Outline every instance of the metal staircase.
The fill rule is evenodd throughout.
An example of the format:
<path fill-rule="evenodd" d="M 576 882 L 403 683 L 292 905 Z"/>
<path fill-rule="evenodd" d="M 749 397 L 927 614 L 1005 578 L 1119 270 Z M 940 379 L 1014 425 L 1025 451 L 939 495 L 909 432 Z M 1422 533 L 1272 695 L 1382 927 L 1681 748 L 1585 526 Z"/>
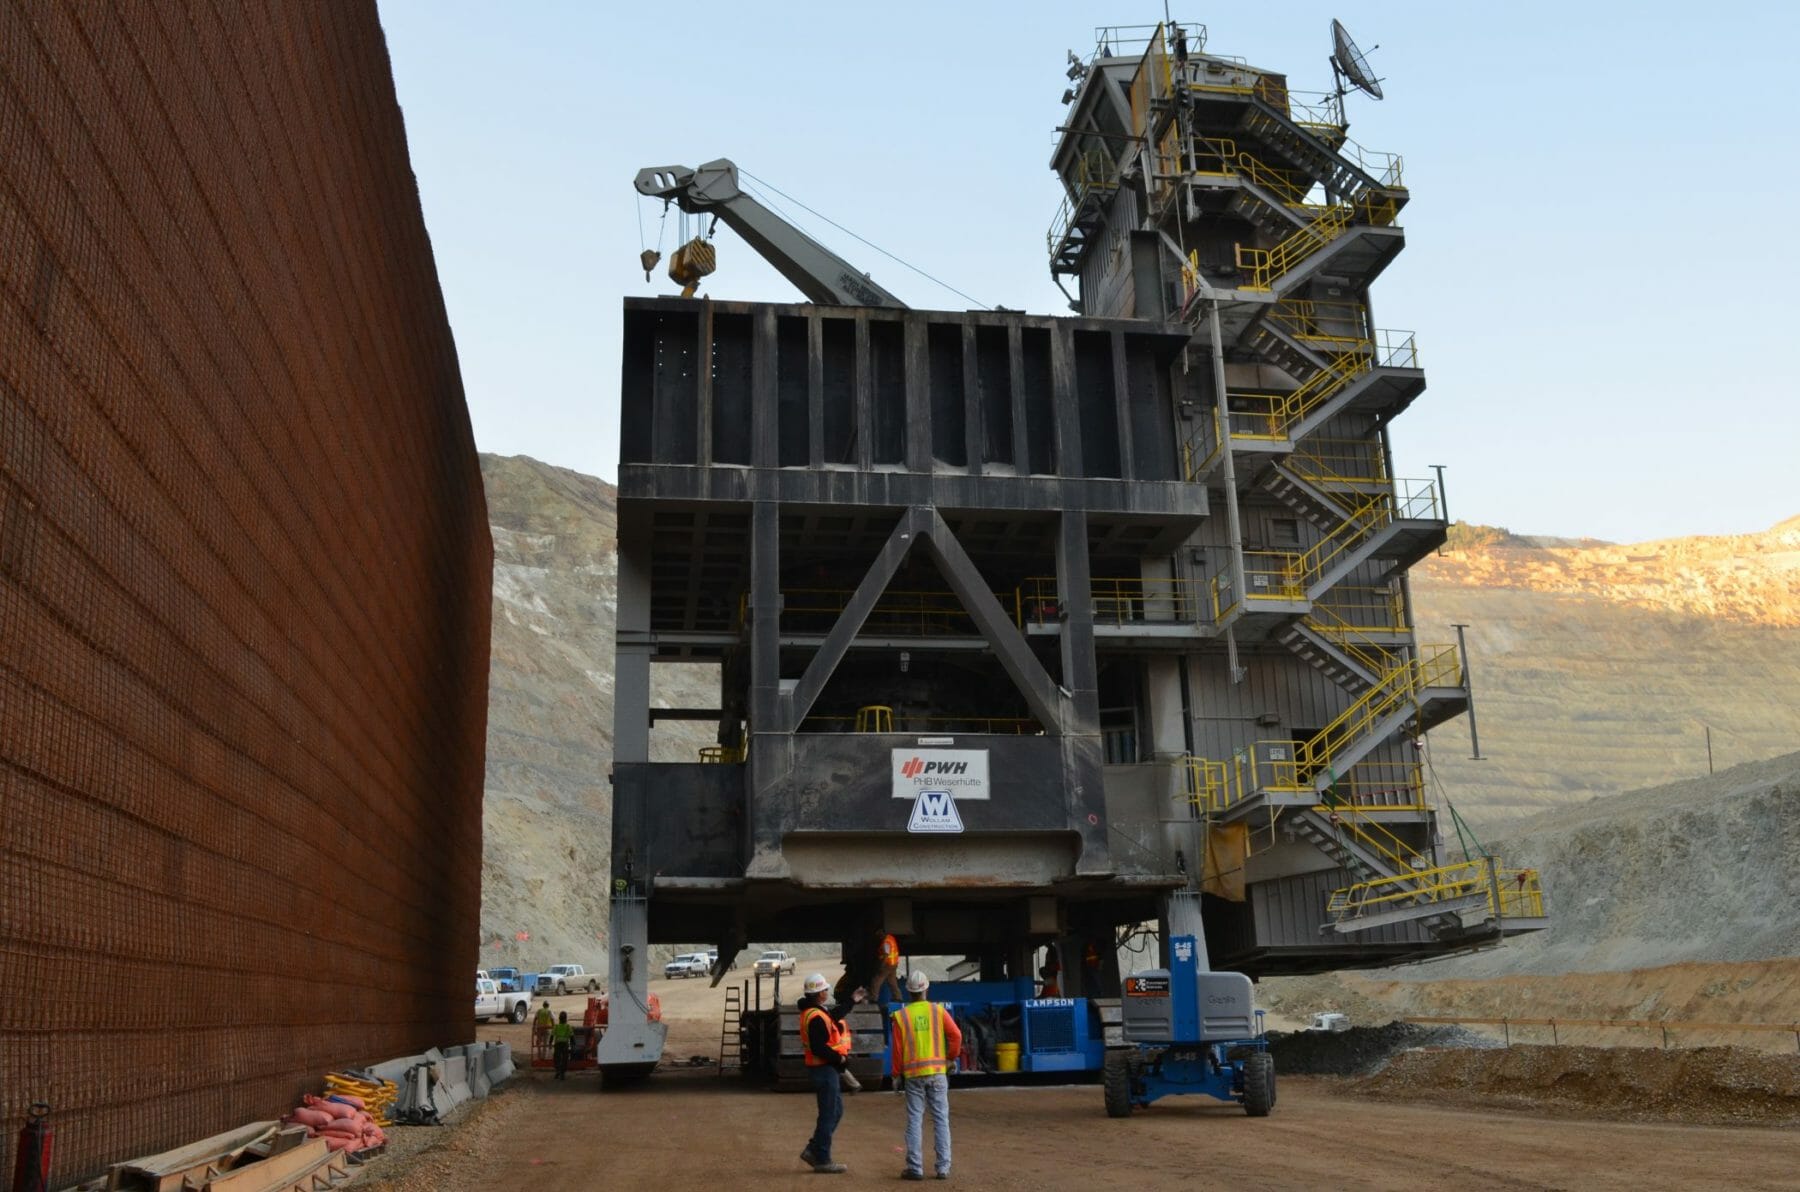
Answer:
<path fill-rule="evenodd" d="M 1329 193 L 1352 199 L 1371 193 L 1390 194 L 1400 206 L 1405 204 L 1407 194 L 1403 181 L 1403 161 L 1398 155 L 1366 150 L 1344 134 L 1342 126 L 1313 121 L 1303 126 L 1262 97 L 1254 97 L 1248 105 L 1238 127 L 1245 136 L 1269 147 L 1325 186 Z M 1336 141 L 1335 145 L 1326 142 L 1328 136 Z"/>
<path fill-rule="evenodd" d="M 1354 694 L 1359 694 L 1378 684 L 1385 666 L 1371 667 L 1355 652 L 1319 632 L 1309 618 L 1299 618 L 1276 631 L 1275 638 L 1297 656 L 1331 680 Z"/>
<path fill-rule="evenodd" d="M 1419 731 L 1428 726 L 1424 704 L 1427 693 L 1433 689 L 1462 689 L 1461 659 L 1455 646 L 1423 647 L 1419 657 L 1406 659 L 1397 664 L 1315 736 L 1293 747 L 1294 780 L 1298 785 L 1320 792 L 1326 791 L 1340 774 L 1370 753 L 1374 747 L 1405 728 Z"/>

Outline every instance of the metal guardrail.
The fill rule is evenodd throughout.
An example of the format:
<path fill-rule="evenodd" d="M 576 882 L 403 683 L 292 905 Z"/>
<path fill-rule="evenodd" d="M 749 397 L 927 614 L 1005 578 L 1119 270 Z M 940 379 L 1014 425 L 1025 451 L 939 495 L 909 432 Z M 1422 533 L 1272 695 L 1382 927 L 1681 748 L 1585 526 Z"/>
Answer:
<path fill-rule="evenodd" d="M 861 633 L 915 636 L 957 636 L 977 633 L 972 618 L 954 592 L 926 590 L 890 590 L 883 593 L 867 617 Z M 825 632 L 849 604 L 854 588 L 791 588 L 782 590 L 781 629 L 784 633 Z M 1020 591 L 1016 589 L 991 593 L 1018 625 L 1024 623 Z M 739 599 L 738 629 L 747 624 L 748 596 Z"/>
<path fill-rule="evenodd" d="M 868 719 L 863 719 L 859 728 L 859 715 L 807 715 L 800 727 L 800 733 L 836 732 L 841 733 L 890 731 L 888 732 L 984 735 L 1043 735 L 1043 728 L 1034 718 L 1026 717 L 934 716 L 914 715 L 889 709 L 887 728 L 870 727 Z"/>
<path fill-rule="evenodd" d="M 1374 911 L 1457 902 L 1473 897 L 1484 897 L 1488 916 L 1504 919 L 1543 918 L 1543 895 L 1537 870 L 1503 868 L 1496 858 L 1483 858 L 1408 872 L 1352 884 L 1331 894 L 1326 910 L 1338 922 L 1350 922 Z"/>
<path fill-rule="evenodd" d="M 1269 760 L 1264 749 L 1251 749 L 1238 752 L 1229 762 L 1188 756 L 1177 760 L 1187 801 L 1204 812 L 1219 813 L 1258 791 L 1311 794 L 1311 788 L 1299 783 L 1293 764 Z M 1324 815 L 1347 807 L 1356 812 L 1419 812 L 1432 810 L 1426 798 L 1421 764 L 1371 761 L 1348 766 L 1333 788 L 1334 801 L 1315 803 L 1312 809 Z"/>
<path fill-rule="evenodd" d="M 1098 577 L 1091 580 L 1091 602 L 1094 622 L 1098 625 L 1170 625 L 1193 624 L 1201 620 L 1204 587 L 1200 581 L 1174 578 L 1142 577 Z M 1048 625 L 1060 620 L 1062 604 L 1056 577 L 1028 577 L 1020 587 L 1016 603 L 1021 612 L 1020 625 Z"/>
<path fill-rule="evenodd" d="M 1602 1019 L 1535 1017 L 1402 1016 L 1401 1021 L 1426 1025 L 1474 1025 L 1501 1026 L 1507 1047 L 1512 1045 L 1511 1027 L 1548 1027 L 1551 1031 L 1552 1043 L 1560 1045 L 1560 1028 L 1640 1030 L 1661 1031 L 1663 1049 L 1670 1048 L 1670 1031 L 1700 1031 L 1716 1033 L 1774 1033 L 1795 1035 L 1796 1050 L 1800 1052 L 1800 1022 L 1780 1023 L 1732 1023 L 1643 1019 Z"/>

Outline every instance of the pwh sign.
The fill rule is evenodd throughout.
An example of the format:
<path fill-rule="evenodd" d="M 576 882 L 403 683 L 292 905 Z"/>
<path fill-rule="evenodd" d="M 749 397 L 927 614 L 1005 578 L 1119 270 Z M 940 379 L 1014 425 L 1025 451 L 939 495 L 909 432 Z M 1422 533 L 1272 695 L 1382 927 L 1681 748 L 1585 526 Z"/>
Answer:
<path fill-rule="evenodd" d="M 948 791 L 922 790 L 917 797 L 909 821 L 907 830 L 911 833 L 961 833 L 964 829 L 956 805 L 956 801 Z"/>

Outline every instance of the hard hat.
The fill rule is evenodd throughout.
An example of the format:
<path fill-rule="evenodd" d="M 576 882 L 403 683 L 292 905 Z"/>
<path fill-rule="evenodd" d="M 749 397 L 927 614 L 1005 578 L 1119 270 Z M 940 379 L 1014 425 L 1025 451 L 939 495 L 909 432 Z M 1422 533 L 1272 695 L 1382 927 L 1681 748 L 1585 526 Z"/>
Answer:
<path fill-rule="evenodd" d="M 822 974 L 814 973 L 804 979 L 803 990 L 806 994 L 813 994 L 826 992 L 830 988 L 830 984 Z"/>
<path fill-rule="evenodd" d="M 923 993 L 928 989 L 930 982 L 928 977 L 923 970 L 914 969 L 909 973 L 906 984 L 907 990 L 912 993 Z"/>

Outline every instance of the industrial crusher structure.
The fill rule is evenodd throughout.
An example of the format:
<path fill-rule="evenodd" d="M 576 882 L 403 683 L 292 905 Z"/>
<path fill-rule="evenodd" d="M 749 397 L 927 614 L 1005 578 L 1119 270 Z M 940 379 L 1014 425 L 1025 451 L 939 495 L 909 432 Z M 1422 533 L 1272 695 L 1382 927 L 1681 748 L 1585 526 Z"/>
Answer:
<path fill-rule="evenodd" d="M 983 979 L 1030 983 L 1038 948 L 1059 945 L 1064 995 L 1118 997 L 1117 932 L 1147 921 L 1200 940 L 1206 967 L 1263 975 L 1385 964 L 1474 947 L 1545 923 L 1535 873 L 1445 854 L 1421 772 L 1420 737 L 1467 707 L 1466 669 L 1454 648 L 1416 645 L 1405 571 L 1446 538 L 1441 484 L 1397 475 L 1386 428 L 1425 388 L 1413 337 L 1373 325 L 1368 288 L 1403 248 L 1401 160 L 1348 139 L 1341 94 L 1303 103 L 1281 75 L 1203 52 L 1203 29 L 1103 30 L 1096 54 L 1072 61 L 1068 115 L 1052 164 L 1067 192 L 1048 237 L 1052 273 L 1075 282 L 1075 318 L 826 303 L 834 291 L 804 287 L 817 305 L 628 298 L 624 313 L 613 839 L 614 1023 L 602 1064 L 652 1056 L 654 1029 L 620 1030 L 620 988 L 642 997 L 647 942 L 716 941 L 724 958 L 751 940 L 834 941 L 851 960 L 880 925 L 916 954 L 975 957 Z M 653 708 L 650 668 L 661 661 L 709 661 L 721 669 L 718 707 Z M 651 727 L 669 717 L 717 723 L 717 743 L 687 764 L 650 762 Z"/>

